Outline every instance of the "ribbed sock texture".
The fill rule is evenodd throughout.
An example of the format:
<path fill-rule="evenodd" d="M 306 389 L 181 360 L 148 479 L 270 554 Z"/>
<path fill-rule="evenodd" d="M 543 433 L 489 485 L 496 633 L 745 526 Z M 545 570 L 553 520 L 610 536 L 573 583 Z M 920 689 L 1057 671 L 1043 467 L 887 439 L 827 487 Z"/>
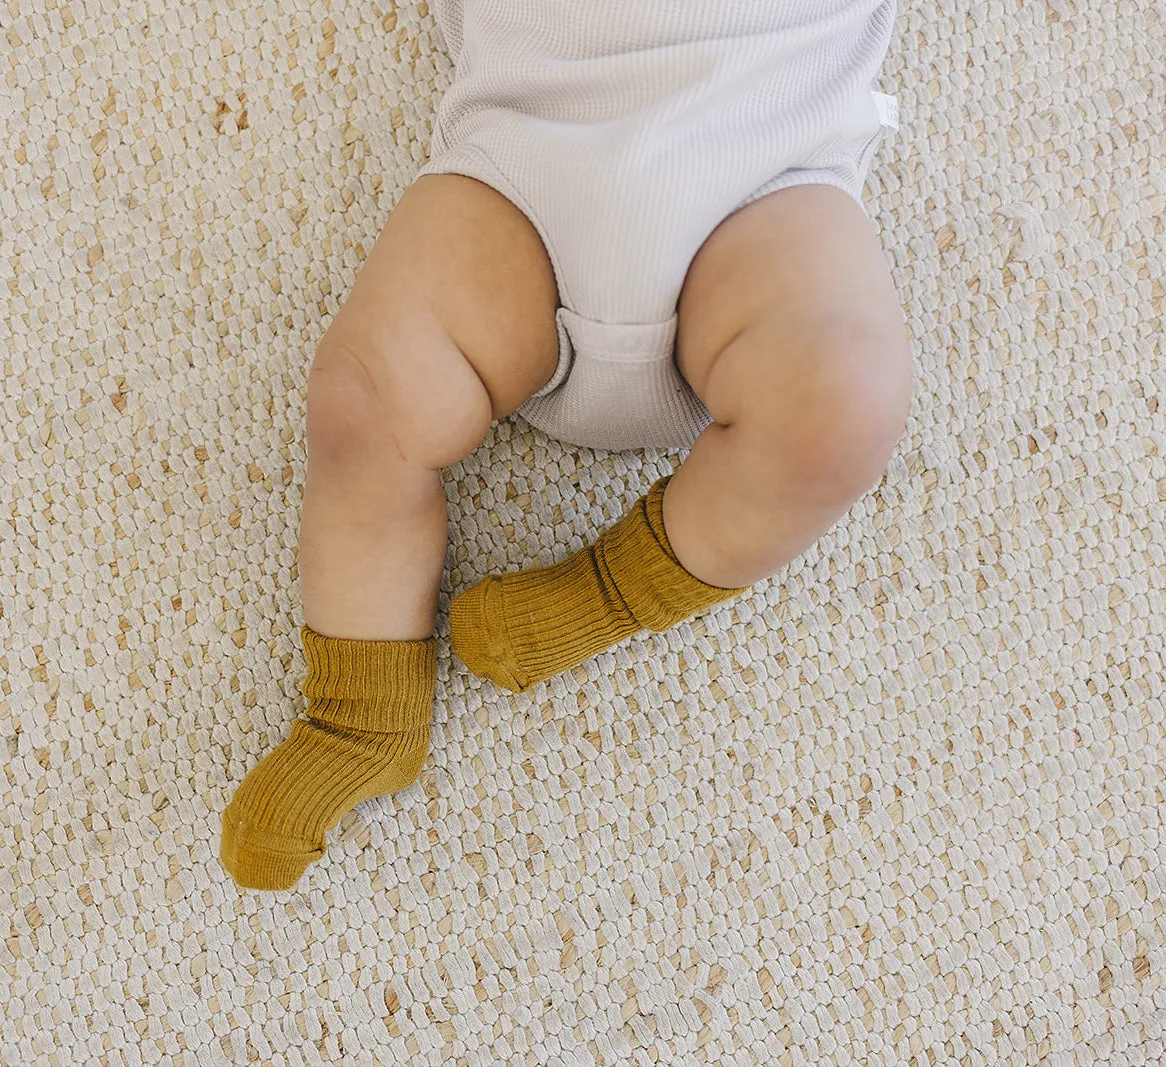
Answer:
<path fill-rule="evenodd" d="M 707 585 L 686 571 L 673 553 L 664 530 L 662 500 L 670 476 L 660 479 L 617 523 L 586 548 L 555 565 L 502 576 L 490 576 L 452 600 L 450 611 L 451 640 L 454 650 L 472 672 L 508 689 L 521 691 L 574 666 L 643 629 L 665 631 L 682 620 L 744 591 Z"/>
<path fill-rule="evenodd" d="M 308 667 L 301 689 L 308 703 L 306 718 L 294 721 L 290 738 L 262 759 L 243 780 L 223 814 L 220 859 L 227 870 L 241 887 L 268 890 L 292 888 L 308 865 L 325 854 L 325 832 L 358 803 L 405 788 L 414 781 L 427 757 L 436 678 L 435 639 L 419 641 L 372 641 L 325 637 L 305 626 L 300 629 Z"/>

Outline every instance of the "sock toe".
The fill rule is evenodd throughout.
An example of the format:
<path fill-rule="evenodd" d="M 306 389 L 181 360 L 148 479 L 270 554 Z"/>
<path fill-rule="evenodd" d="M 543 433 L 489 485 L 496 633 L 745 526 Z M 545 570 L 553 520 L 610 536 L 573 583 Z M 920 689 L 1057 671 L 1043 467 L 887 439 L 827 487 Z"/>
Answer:
<path fill-rule="evenodd" d="M 511 691 L 520 692 L 531 686 L 530 680 L 519 664 L 512 644 L 507 633 L 502 602 L 503 584 L 501 577 L 490 575 L 469 589 L 453 597 L 450 607 L 450 631 L 452 648 L 472 673 Z"/>
<path fill-rule="evenodd" d="M 309 865 L 323 856 L 325 850 L 308 842 L 283 836 L 256 824 L 247 822 L 230 806 L 223 812 L 220 859 L 224 867 L 241 888 L 260 890 L 281 890 L 293 888 Z"/>

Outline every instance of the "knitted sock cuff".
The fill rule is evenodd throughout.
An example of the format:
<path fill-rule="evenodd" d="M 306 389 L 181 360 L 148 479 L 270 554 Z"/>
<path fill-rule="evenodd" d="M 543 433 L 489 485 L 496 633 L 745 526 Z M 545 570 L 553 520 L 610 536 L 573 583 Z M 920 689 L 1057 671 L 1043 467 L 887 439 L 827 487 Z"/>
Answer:
<path fill-rule="evenodd" d="M 432 716 L 436 677 L 436 643 L 434 638 L 417 641 L 380 641 L 326 637 L 303 625 L 301 635 L 308 668 L 301 690 L 308 702 L 308 717 L 333 727 L 379 733 L 397 732 L 428 724 Z"/>
<path fill-rule="evenodd" d="M 668 560 L 678 567 L 684 569 L 673 551 L 664 526 L 663 513 L 663 500 L 666 489 L 673 475 L 666 475 L 655 482 L 641 501 L 645 521 L 653 537 Z M 695 581 L 699 580 L 685 570 L 685 574 Z"/>
<path fill-rule="evenodd" d="M 664 493 L 671 475 L 660 479 L 601 540 L 604 560 L 629 608 L 641 626 L 660 632 L 668 629 L 692 615 L 745 591 L 748 587 L 733 589 L 708 585 L 689 573 L 678 560 L 670 545 L 664 526 L 662 507 Z"/>

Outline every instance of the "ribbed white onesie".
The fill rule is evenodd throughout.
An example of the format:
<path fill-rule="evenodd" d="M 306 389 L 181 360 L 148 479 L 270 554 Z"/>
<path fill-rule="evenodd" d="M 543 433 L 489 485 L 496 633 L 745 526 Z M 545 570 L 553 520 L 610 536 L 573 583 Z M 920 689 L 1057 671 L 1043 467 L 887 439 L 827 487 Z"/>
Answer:
<path fill-rule="evenodd" d="M 707 236 L 732 212 L 766 193 L 801 183 L 837 184 L 858 200 L 886 115 L 872 87 L 892 34 L 896 0 L 436 0 L 436 15 L 455 65 L 455 77 L 437 110 L 429 163 L 419 172 L 468 174 L 501 192 L 527 215 L 546 244 L 558 282 L 560 358 L 555 377 L 519 410 L 531 424 L 564 441 L 600 448 L 687 447 L 710 420 L 679 372 L 674 357 L 677 300 L 690 263 Z"/>

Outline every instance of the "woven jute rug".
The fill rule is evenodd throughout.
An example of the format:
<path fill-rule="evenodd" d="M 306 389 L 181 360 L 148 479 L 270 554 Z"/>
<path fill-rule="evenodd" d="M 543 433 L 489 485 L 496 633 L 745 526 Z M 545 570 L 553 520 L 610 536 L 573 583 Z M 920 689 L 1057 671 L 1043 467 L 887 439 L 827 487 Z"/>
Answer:
<path fill-rule="evenodd" d="M 0 10 L 0 715 L 7 749 L 0 816 L 2 1064 L 911 1065 L 1159 1065 L 1166 1061 L 1166 638 L 1166 419 L 1162 349 L 1166 262 L 1166 8 L 1157 0 L 905 1 L 880 89 L 898 95 L 903 129 L 882 144 L 866 194 L 901 293 L 916 354 L 916 395 L 907 432 L 883 479 L 816 545 L 746 597 L 667 634 L 635 640 L 518 698 L 476 681 L 449 652 L 444 615 L 450 592 L 490 571 L 560 558 L 619 516 L 679 455 L 579 451 L 508 420 L 446 480 L 451 523 L 433 748 L 418 784 L 347 816 L 295 892 L 240 893 L 218 863 L 219 815 L 237 784 L 302 710 L 296 546 L 305 460 L 305 389 L 309 361 L 393 205 L 425 157 L 434 105 L 450 78 L 449 60 L 425 3 L 282 0 L 5 0 Z"/>

